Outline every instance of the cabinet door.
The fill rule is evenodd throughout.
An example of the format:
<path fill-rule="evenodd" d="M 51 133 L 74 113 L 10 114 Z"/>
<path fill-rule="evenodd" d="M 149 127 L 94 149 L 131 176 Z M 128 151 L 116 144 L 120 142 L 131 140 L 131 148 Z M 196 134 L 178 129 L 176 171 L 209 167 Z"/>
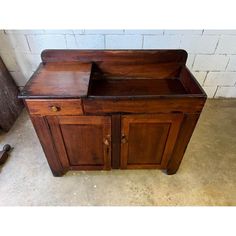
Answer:
<path fill-rule="evenodd" d="M 166 168 L 169 158 L 171 157 L 182 119 L 183 119 L 183 114 L 179 113 L 175 113 L 171 114 L 145 115 L 132 115 L 122 116 L 121 125 L 121 169 L 154 168 Z"/>
<path fill-rule="evenodd" d="M 106 116 L 48 116 L 47 118 L 51 131 L 54 141 L 56 149 L 59 154 L 60 159 L 62 164 L 64 168 L 73 169 L 85 170 L 102 169 L 111 169 L 111 121 L 110 117 Z"/>

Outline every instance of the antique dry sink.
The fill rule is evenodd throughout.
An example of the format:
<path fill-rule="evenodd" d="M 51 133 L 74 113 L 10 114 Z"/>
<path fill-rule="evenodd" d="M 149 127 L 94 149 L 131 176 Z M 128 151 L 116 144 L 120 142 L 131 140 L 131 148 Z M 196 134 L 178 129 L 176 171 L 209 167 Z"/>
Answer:
<path fill-rule="evenodd" d="M 19 96 L 25 103 L 51 169 L 54 176 L 61 176 L 69 170 L 99 170 L 122 169 L 147 169 L 156 168 L 166 170 L 167 174 L 174 174 L 178 169 L 189 141 L 206 100 L 206 94 L 186 66 L 187 53 L 183 50 L 46 50 L 41 53 L 42 61 L 37 70 L 30 79 Z"/>

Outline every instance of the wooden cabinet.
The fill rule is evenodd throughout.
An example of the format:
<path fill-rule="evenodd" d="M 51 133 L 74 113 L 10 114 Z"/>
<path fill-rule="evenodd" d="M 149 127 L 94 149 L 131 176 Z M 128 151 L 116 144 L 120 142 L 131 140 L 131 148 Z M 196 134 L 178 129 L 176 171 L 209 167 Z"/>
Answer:
<path fill-rule="evenodd" d="M 178 169 L 189 141 L 206 100 L 206 95 L 186 66 L 187 53 L 182 50 L 147 50 L 143 51 L 135 50 L 118 51 L 88 50 L 47 50 L 42 52 L 42 62 L 19 96 L 25 103 L 38 136 L 51 169 L 55 176 L 61 176 L 69 170 L 93 170 L 157 168 L 166 170 L 168 174 L 174 174 Z"/>
<path fill-rule="evenodd" d="M 111 118 L 108 116 L 48 116 L 47 119 L 55 145 L 57 152 L 61 154 L 59 157 L 65 168 L 71 167 L 74 169 L 92 169 L 105 169 L 107 170 L 111 168 Z"/>
<path fill-rule="evenodd" d="M 124 169 L 155 168 L 160 168 L 165 169 L 173 151 L 174 146 L 179 130 L 183 118 L 183 114 L 169 114 L 147 115 L 132 115 L 122 116 L 121 125 L 121 168 Z"/>

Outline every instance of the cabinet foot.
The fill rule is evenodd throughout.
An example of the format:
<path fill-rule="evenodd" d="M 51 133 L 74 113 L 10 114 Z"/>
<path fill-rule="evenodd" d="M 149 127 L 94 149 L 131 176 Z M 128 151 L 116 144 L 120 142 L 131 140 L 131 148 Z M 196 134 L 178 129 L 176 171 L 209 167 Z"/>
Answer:
<path fill-rule="evenodd" d="M 173 175 L 177 173 L 178 169 L 173 169 L 175 170 L 171 169 L 166 169 L 165 172 L 167 175 Z"/>
<path fill-rule="evenodd" d="M 61 171 L 53 171 L 52 169 L 52 173 L 54 177 L 61 177 L 67 172 Z"/>

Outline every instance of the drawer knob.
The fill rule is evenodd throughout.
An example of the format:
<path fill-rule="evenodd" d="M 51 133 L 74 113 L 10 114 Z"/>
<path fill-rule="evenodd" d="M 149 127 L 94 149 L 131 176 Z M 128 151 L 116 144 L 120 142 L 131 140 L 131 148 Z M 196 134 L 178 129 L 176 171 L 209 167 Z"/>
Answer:
<path fill-rule="evenodd" d="M 60 110 L 60 108 L 56 106 L 51 106 L 51 111 L 56 112 Z"/>

